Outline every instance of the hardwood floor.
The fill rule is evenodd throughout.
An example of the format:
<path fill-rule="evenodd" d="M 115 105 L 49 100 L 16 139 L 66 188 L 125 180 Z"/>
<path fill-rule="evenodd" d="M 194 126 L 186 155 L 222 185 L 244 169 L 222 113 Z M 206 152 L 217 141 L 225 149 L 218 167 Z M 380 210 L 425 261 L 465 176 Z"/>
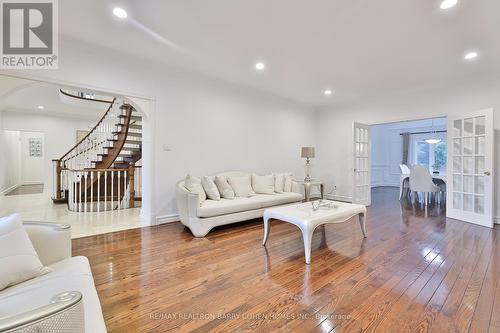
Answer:
<path fill-rule="evenodd" d="M 397 202 L 398 190 L 391 188 L 378 188 L 373 191 L 373 205 L 369 208 L 367 226 L 368 238 L 364 239 L 356 221 L 319 228 L 314 235 L 311 266 L 305 265 L 301 233 L 295 226 L 275 221 L 266 247 L 261 246 L 263 230 L 260 220 L 212 231 L 206 238 L 196 239 L 179 223 L 124 231 L 73 240 L 73 255 L 86 255 L 90 261 L 108 329 L 112 332 L 163 332 L 167 331 L 226 332 L 247 331 L 310 332 L 500 332 L 500 231 L 444 218 L 445 212 L 434 206 L 425 209 Z"/>

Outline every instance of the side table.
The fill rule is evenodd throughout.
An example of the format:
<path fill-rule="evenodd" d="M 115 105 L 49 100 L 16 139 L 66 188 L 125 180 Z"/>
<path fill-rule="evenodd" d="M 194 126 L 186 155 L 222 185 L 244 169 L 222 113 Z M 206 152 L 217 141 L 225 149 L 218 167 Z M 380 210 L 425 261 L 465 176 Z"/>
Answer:
<path fill-rule="evenodd" d="M 310 201 L 310 195 L 311 187 L 314 186 L 319 186 L 322 200 L 324 197 L 324 184 L 320 181 L 310 180 L 312 181 L 297 180 L 293 180 L 297 183 L 303 185 L 304 189 L 305 199 L 306 202 Z"/>

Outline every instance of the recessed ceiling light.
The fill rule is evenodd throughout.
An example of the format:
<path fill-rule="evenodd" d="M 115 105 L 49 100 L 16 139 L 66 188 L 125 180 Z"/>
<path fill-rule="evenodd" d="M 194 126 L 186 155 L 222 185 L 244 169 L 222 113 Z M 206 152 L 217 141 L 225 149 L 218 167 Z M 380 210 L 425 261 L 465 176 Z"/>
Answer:
<path fill-rule="evenodd" d="M 259 62 L 255 64 L 255 68 L 260 71 L 261 71 L 265 69 L 265 64 L 261 62 Z"/>
<path fill-rule="evenodd" d="M 474 59 L 478 57 L 478 52 L 474 51 L 472 51 L 467 53 L 466 53 L 464 57 L 465 60 L 470 60 Z"/>
<path fill-rule="evenodd" d="M 330 94 L 331 96 L 333 92 L 332 91 L 332 90 L 328 89 L 324 91 L 324 95 L 329 96 Z"/>
<path fill-rule="evenodd" d="M 443 9 L 449 9 L 453 7 L 457 4 L 458 0 L 443 0 L 441 3 L 440 8 Z"/>
<path fill-rule="evenodd" d="M 124 19 L 128 17 L 127 13 L 123 8 L 117 7 L 113 9 L 113 14 L 119 18 Z"/>
<path fill-rule="evenodd" d="M 37 108 L 41 110 L 45 109 L 44 108 L 44 106 L 42 105 L 38 105 Z"/>

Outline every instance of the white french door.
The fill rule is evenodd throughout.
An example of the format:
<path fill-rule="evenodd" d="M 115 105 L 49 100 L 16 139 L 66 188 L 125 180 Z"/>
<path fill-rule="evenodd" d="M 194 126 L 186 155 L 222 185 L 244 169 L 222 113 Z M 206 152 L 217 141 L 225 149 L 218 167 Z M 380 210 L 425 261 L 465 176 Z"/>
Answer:
<path fill-rule="evenodd" d="M 448 117 L 448 141 L 447 174 L 447 217 L 461 220 L 489 227 L 493 227 L 493 179 L 494 142 L 493 109 L 486 109 L 458 116 Z"/>
<path fill-rule="evenodd" d="M 370 126 L 354 122 L 353 125 L 353 146 L 354 150 L 353 155 L 353 181 L 352 202 L 364 205 L 371 205 L 371 143 Z"/>

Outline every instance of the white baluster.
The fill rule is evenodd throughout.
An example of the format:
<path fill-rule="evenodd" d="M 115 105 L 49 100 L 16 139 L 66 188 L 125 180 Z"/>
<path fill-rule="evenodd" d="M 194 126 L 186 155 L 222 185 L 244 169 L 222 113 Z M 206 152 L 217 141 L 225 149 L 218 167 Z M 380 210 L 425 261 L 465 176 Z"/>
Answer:
<path fill-rule="evenodd" d="M 120 179 L 121 171 L 118 171 L 117 191 L 117 203 L 118 201 L 117 206 L 118 204 L 117 208 L 120 209 Z"/>
<path fill-rule="evenodd" d="M 107 178 L 108 173 L 109 172 L 105 171 L 104 176 L 104 210 L 106 211 L 108 210 L 107 205 L 107 187 L 108 183 Z"/>
<path fill-rule="evenodd" d="M 82 208 L 81 196 L 82 192 L 82 179 L 81 172 L 79 172 L 78 175 L 79 183 L 78 181 L 79 186 L 78 193 L 78 211 L 81 212 Z"/>
<path fill-rule="evenodd" d="M 97 171 L 97 189 L 97 212 L 101 211 L 100 210 L 100 179 L 100 171 Z"/>
<path fill-rule="evenodd" d="M 84 193 L 84 206 L 83 208 L 84 212 L 87 212 L 87 186 L 88 188 L 87 177 L 88 175 L 86 171 L 85 171 L 83 175 L 84 177 L 85 182 Z"/>
<path fill-rule="evenodd" d="M 114 171 L 111 171 L 111 210 L 115 209 L 114 208 Z"/>
<path fill-rule="evenodd" d="M 94 172 L 91 171 L 90 174 L 91 178 L 90 193 L 90 211 L 93 212 L 93 206 L 94 208 L 93 199 L 93 190 L 94 176 Z"/>

